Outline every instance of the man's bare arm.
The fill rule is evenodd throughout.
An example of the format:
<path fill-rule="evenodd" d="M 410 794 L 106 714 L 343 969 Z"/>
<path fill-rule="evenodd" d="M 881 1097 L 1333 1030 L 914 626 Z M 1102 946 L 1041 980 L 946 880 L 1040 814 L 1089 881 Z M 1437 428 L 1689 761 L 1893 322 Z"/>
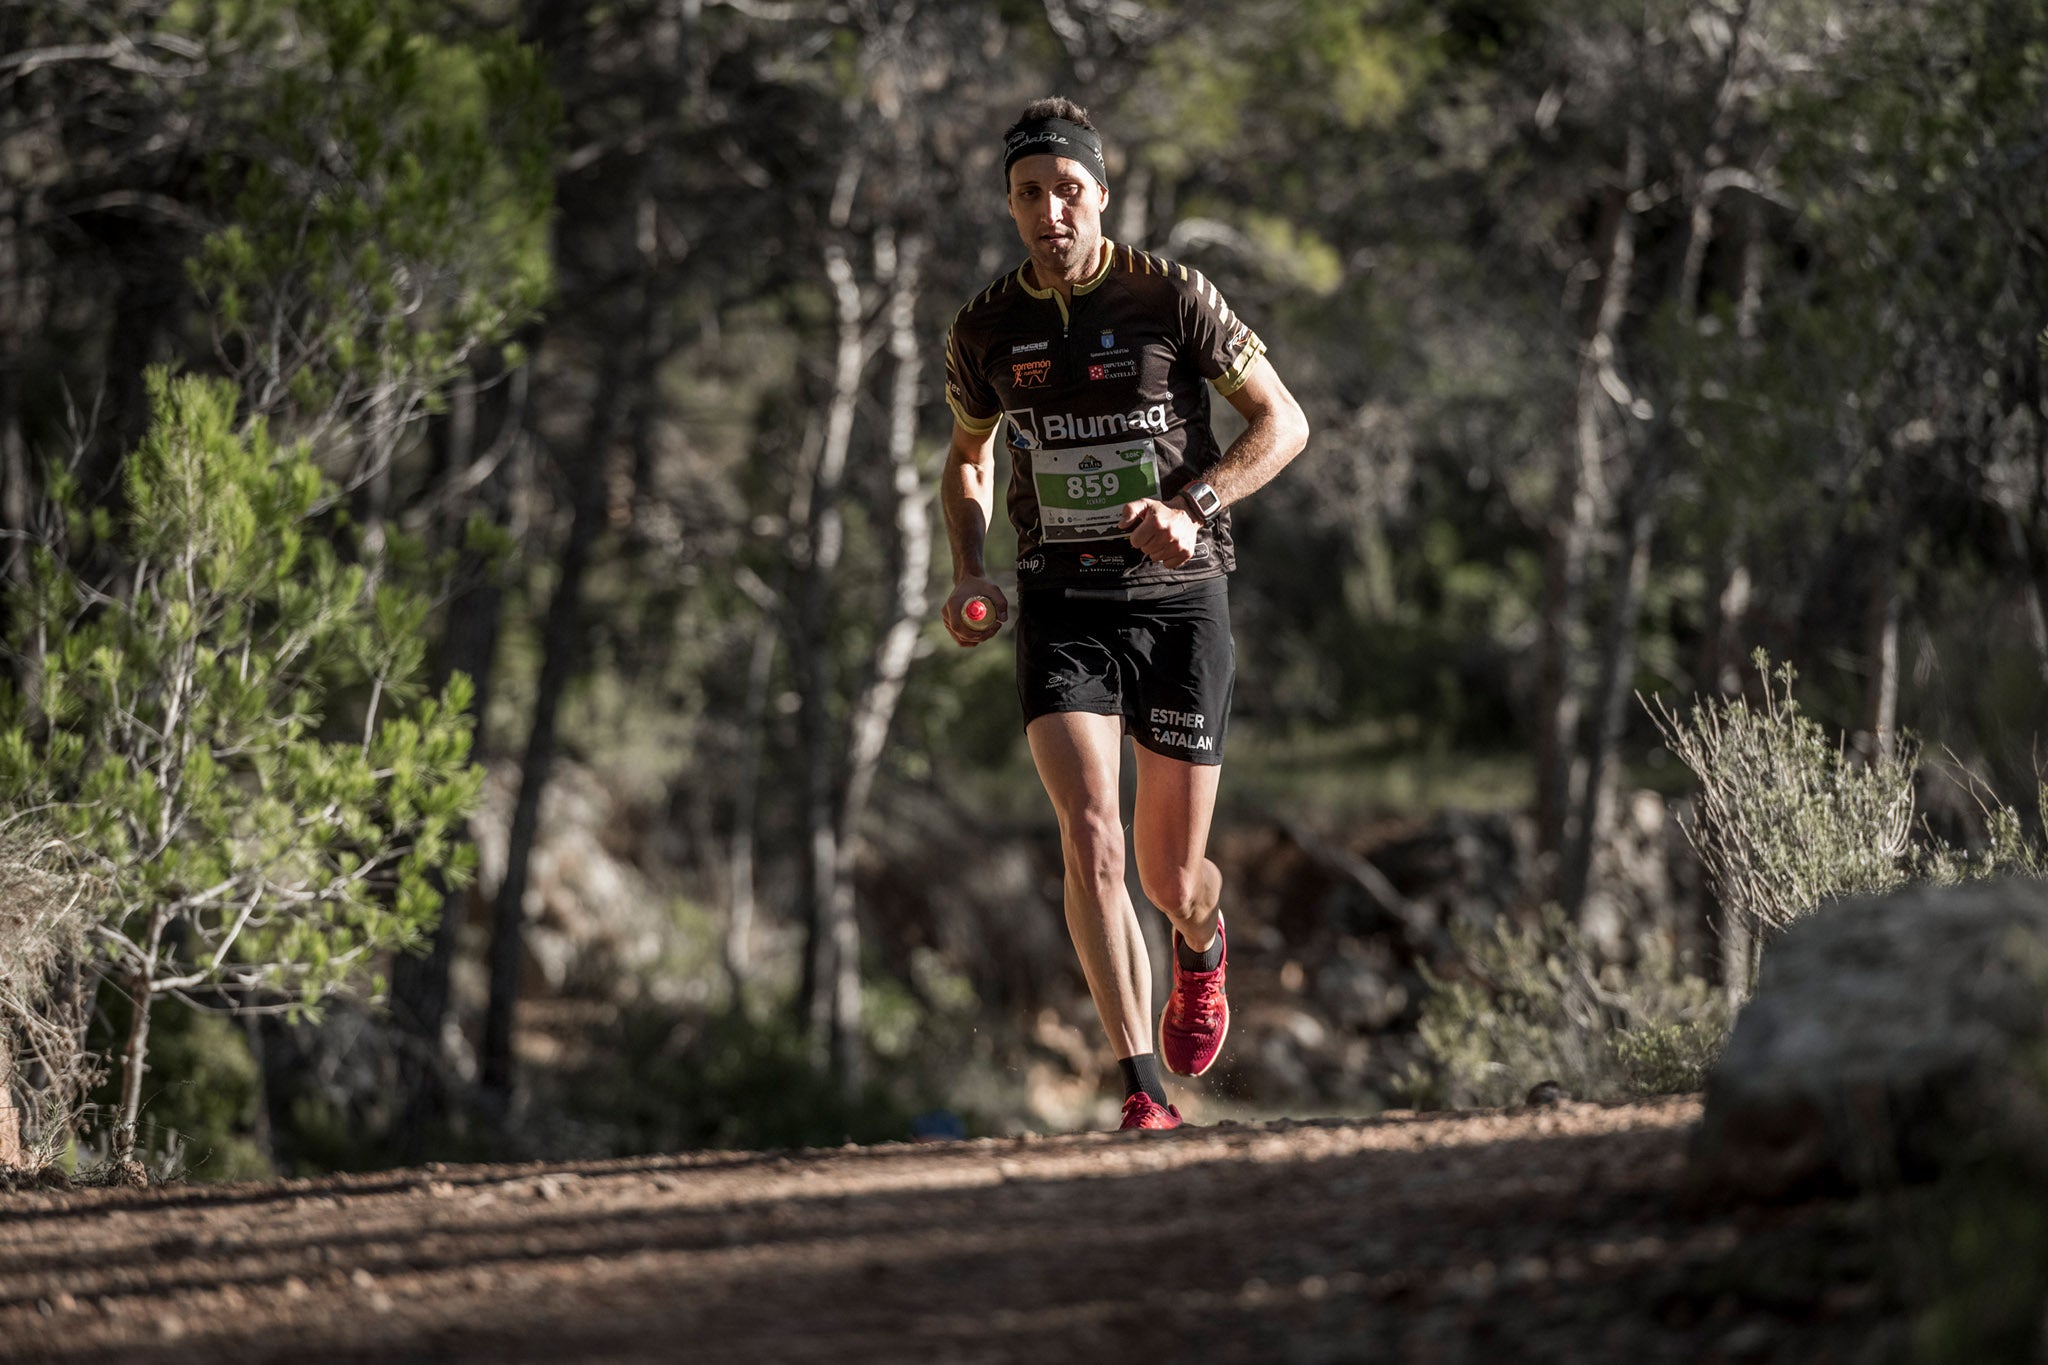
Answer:
<path fill-rule="evenodd" d="M 1206 479 L 1226 507 L 1243 499 L 1271 480 L 1303 450 L 1310 430 L 1305 415 L 1267 357 L 1261 357 L 1251 368 L 1244 383 L 1226 397 L 1248 424 Z"/>
<path fill-rule="evenodd" d="M 1269 481 L 1303 449 L 1308 435 L 1307 419 L 1267 358 L 1262 356 L 1251 368 L 1244 383 L 1227 397 L 1249 424 L 1205 478 L 1225 506 L 1238 502 Z M 1121 523 L 1138 550 L 1170 569 L 1187 563 L 1197 545 L 1199 528 L 1185 494 L 1163 503 L 1144 498 L 1129 506 Z"/>
<path fill-rule="evenodd" d="M 961 645 L 976 645 L 996 634 L 996 628 L 967 629 L 960 617 L 960 608 L 973 596 L 989 597 L 998 628 L 1008 617 L 1008 601 L 1000 589 L 987 578 L 985 562 L 986 534 L 993 518 L 996 472 L 995 443 L 1000 424 L 986 432 L 976 433 L 956 421 L 940 481 L 940 499 L 947 527 L 955 587 L 942 607 L 942 621 Z"/>

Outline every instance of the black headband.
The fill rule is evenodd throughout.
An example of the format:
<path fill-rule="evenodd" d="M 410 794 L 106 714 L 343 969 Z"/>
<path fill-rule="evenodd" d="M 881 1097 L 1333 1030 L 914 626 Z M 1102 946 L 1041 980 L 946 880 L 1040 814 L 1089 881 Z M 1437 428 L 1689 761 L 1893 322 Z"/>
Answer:
<path fill-rule="evenodd" d="M 1034 155 L 1064 156 L 1079 162 L 1090 170 L 1098 184 L 1106 186 L 1107 178 L 1100 137 L 1094 132 L 1061 118 L 1041 118 L 1022 123 L 1006 136 L 1004 151 L 1004 172 L 1006 185 L 1010 168 L 1020 159 Z"/>

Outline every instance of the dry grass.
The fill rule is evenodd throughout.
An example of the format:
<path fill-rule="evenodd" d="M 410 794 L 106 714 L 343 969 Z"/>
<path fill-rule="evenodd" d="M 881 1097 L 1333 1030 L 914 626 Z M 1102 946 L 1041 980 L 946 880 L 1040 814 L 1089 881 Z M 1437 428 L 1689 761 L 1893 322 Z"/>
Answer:
<path fill-rule="evenodd" d="M 85 1042 L 92 1001 L 92 976 L 85 961 L 91 913 L 88 880 L 76 870 L 62 841 L 34 835 L 17 822 L 0 827 L 0 1083 L 0 1102 L 11 1109 L 0 1121 L 19 1126 L 0 1134 L 0 1145 L 18 1135 L 21 1151 L 7 1153 L 25 1168 L 49 1165 L 64 1151 L 104 1068 Z"/>

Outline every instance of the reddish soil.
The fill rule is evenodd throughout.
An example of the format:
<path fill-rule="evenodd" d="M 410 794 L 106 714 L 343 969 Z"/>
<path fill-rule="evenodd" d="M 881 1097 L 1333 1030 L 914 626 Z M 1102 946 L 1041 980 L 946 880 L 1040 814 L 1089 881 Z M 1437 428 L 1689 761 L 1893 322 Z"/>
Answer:
<path fill-rule="evenodd" d="M 725 1153 L 514 1167 L 448 1167 L 266 1184 L 0 1193 L 0 1358 L 47 1361 L 1094 1361 L 1857 1361 L 1899 1344 L 1903 1313 L 1888 1291 L 1884 1240 L 1855 1205 L 1717 1208 L 1685 1193 L 1684 1148 L 1697 1101 L 1197 1128 L 1164 1135 L 1102 1134 L 771 1154 Z"/>

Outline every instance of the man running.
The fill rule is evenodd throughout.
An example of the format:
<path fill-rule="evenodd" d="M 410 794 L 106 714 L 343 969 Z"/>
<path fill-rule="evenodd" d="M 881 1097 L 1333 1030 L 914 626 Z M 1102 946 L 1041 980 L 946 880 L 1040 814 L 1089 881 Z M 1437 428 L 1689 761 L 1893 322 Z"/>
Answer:
<path fill-rule="evenodd" d="M 955 422 L 941 487 L 956 580 L 941 615 L 961 646 L 985 644 L 1011 617 L 1010 602 L 985 571 L 984 545 L 993 510 L 996 435 L 1006 424 L 1012 465 L 1006 508 L 1018 535 L 1017 676 L 1030 751 L 1061 825 L 1067 925 L 1126 1086 L 1123 1129 L 1179 1127 L 1159 1068 L 1198 1077 L 1216 1061 L 1228 1027 L 1220 870 L 1206 856 L 1234 675 L 1225 575 L 1235 566 L 1229 507 L 1265 484 L 1304 447 L 1308 424 L 1254 335 L 1198 270 L 1102 238 L 1101 219 L 1109 200 L 1101 140 L 1086 112 L 1068 99 L 1036 100 L 1004 136 L 1007 202 L 1029 260 L 984 289 L 957 314 L 947 346 L 947 391 Z M 1119 781 L 1126 733 L 1135 741 L 1136 797 L 1131 831 L 1142 890 L 1173 924 L 1172 989 L 1159 1022 L 1157 1052 L 1150 1020 L 1151 970 L 1127 885 Z M 1211 431 L 1207 385 L 1224 395 L 1249 424 L 1226 452 Z M 977 621 L 962 614 L 976 597 L 990 605 Z"/>

